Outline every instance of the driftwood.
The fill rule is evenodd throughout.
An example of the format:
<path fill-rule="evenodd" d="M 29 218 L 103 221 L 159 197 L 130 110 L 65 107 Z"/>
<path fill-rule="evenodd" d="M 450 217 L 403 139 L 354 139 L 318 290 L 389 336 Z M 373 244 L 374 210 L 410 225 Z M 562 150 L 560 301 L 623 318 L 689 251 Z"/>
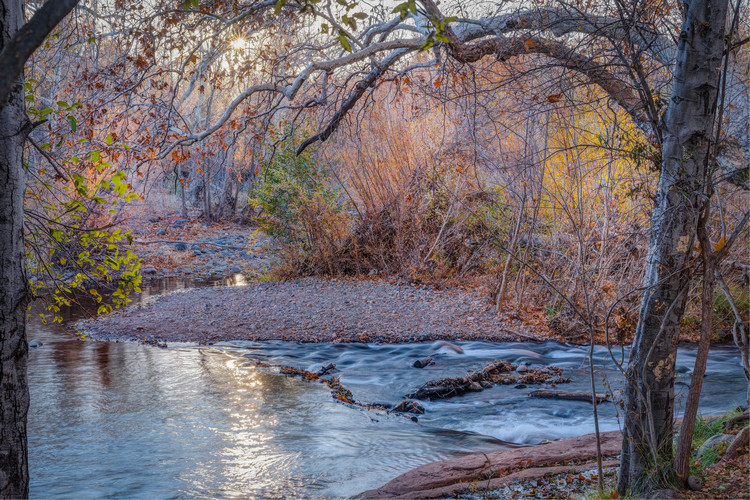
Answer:
<path fill-rule="evenodd" d="M 516 373 L 517 366 L 505 361 L 495 361 L 484 368 L 470 373 L 464 377 L 448 378 L 430 381 L 424 384 L 414 392 L 404 397 L 410 399 L 443 399 L 462 395 L 468 392 L 478 392 L 495 384 L 508 385 L 518 383 L 532 384 L 551 383 L 555 384 L 570 382 L 570 380 L 559 376 L 563 370 L 556 367 L 547 367 L 539 369 L 530 368 L 522 373 Z M 558 377 L 553 379 L 553 375 Z"/>
<path fill-rule="evenodd" d="M 529 396 L 533 398 L 539 398 L 556 399 L 567 400 L 582 401 L 592 403 L 592 393 L 582 393 L 548 390 L 536 390 L 529 393 Z M 596 394 L 596 400 L 597 404 L 610 400 L 606 394 Z"/>

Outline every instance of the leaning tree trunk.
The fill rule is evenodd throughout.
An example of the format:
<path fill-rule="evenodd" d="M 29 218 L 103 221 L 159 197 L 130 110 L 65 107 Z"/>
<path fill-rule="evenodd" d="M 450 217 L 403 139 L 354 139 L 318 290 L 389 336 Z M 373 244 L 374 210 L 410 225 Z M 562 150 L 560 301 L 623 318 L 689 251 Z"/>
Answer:
<path fill-rule="evenodd" d="M 23 217 L 24 177 L 22 158 L 23 146 L 28 130 L 24 104 L 24 95 L 22 81 L 13 86 L 7 101 L 0 104 L 0 453 L 0 498 L 19 498 L 28 497 L 28 470 L 26 420 L 29 403 L 29 396 L 27 380 L 27 345 L 25 331 L 27 297 L 24 275 Z M 23 0 L 3 0 L 0 4 L 0 52 L 23 24 Z"/>
<path fill-rule="evenodd" d="M 651 224 L 651 237 L 646 269 L 645 284 L 638 324 L 630 357 L 626 390 L 622 457 L 617 491 L 623 496 L 629 490 L 646 490 L 655 486 L 671 466 L 672 454 L 675 362 L 681 319 L 683 315 L 691 272 L 691 255 L 708 163 L 719 84 L 728 0 L 688 0 L 684 17 L 673 75 L 673 92 L 661 126 L 663 138 L 661 176 Z"/>

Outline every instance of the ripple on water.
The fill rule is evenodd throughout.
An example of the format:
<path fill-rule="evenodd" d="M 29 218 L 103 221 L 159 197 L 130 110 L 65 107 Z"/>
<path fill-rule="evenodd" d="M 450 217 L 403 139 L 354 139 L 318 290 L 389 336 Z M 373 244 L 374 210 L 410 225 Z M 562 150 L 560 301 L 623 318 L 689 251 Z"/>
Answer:
<path fill-rule="evenodd" d="M 346 496 L 381 485 L 399 474 L 424 463 L 474 451 L 497 450 L 507 442 L 530 443 L 591 432 L 591 404 L 579 402 L 554 402 L 527 399 L 525 391 L 503 386 L 449 400 L 424 402 L 427 413 L 416 423 L 402 417 L 352 408 L 334 402 L 326 385 L 278 375 L 274 370 L 254 368 L 255 359 L 303 368 L 333 361 L 343 382 L 360 400 L 393 403 L 429 379 L 461 375 L 496 359 L 565 365 L 574 380 L 569 389 L 589 391 L 584 348 L 553 343 L 460 342 L 464 355 L 431 343 L 399 345 L 262 343 L 243 342 L 208 348 L 160 349 L 128 343 L 80 342 L 75 337 L 31 322 L 30 337 L 42 340 L 45 346 L 30 352 L 31 411 L 29 417 L 31 492 L 33 497 L 60 498 L 249 497 Z M 710 411 L 725 409 L 732 400 L 742 400 L 745 388 L 737 355 L 730 350 L 712 351 L 703 404 Z M 615 388 L 620 380 L 604 350 L 595 351 L 599 379 L 606 374 Z M 602 430 L 617 428 L 616 413 L 611 404 L 601 406 Z M 411 367 L 414 360 L 431 354 L 437 363 L 421 370 Z M 677 363 L 686 367 L 694 358 L 694 350 L 682 349 Z"/>

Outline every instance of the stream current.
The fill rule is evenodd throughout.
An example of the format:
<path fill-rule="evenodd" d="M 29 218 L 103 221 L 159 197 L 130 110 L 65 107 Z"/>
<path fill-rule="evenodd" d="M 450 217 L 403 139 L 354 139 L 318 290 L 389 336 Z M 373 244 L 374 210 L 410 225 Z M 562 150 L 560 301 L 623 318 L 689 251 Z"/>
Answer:
<path fill-rule="evenodd" d="M 556 387 L 561 390 L 591 392 L 585 347 L 553 342 L 532 343 L 457 342 L 464 350 L 463 355 L 438 344 L 301 344 L 281 341 L 259 342 L 242 341 L 201 347 L 175 344 L 166 349 L 126 342 L 81 341 L 64 325 L 43 325 L 31 318 L 28 336 L 44 345 L 30 350 L 29 377 L 32 404 L 29 416 L 31 498 L 180 498 L 253 497 L 274 498 L 345 497 L 376 487 L 418 465 L 473 452 L 496 450 L 519 444 L 531 444 L 593 432 L 591 403 L 530 399 L 526 394 L 540 386 L 499 386 L 447 400 L 421 402 L 426 410 L 417 423 L 401 416 L 350 407 L 333 401 L 327 385 L 280 375 L 276 369 L 255 367 L 255 360 L 313 370 L 322 364 L 335 363 L 343 385 L 352 391 L 356 401 L 393 404 L 428 380 L 462 375 L 496 360 L 562 367 L 573 382 Z M 730 347 L 715 347 L 710 353 L 700 410 L 704 415 L 724 412 L 742 401 L 746 388 L 736 349 Z M 595 350 L 597 392 L 611 391 L 617 399 L 623 380 L 604 347 Z M 696 350 L 692 345 L 679 348 L 677 391 L 681 406 Z M 600 405 L 600 427 L 603 432 L 620 428 L 613 404 Z M 157 283 L 140 298 L 186 287 L 184 282 L 175 280 Z M 413 361 L 431 354 L 436 363 L 423 369 L 412 368 Z"/>

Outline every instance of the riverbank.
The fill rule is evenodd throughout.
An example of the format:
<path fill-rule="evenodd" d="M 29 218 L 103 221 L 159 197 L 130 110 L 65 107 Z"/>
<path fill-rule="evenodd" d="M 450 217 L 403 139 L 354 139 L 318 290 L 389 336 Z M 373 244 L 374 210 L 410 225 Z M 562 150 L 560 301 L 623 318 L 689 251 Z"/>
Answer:
<path fill-rule="evenodd" d="M 202 288 L 161 296 L 151 304 L 133 307 L 99 318 L 78 323 L 78 328 L 89 337 L 105 340 L 138 340 L 150 343 L 190 342 L 205 343 L 238 340 L 287 340 L 305 342 L 379 342 L 383 343 L 420 342 L 435 340 L 481 340 L 496 341 L 563 340 L 532 318 L 519 317 L 514 313 L 497 313 L 491 303 L 479 293 L 460 289 L 437 290 L 421 285 L 394 283 L 378 279 L 306 279 L 287 281 L 253 282 L 244 286 Z"/>
<path fill-rule="evenodd" d="M 395 478 L 379 488 L 363 492 L 356 498 L 373 499 L 378 498 L 401 499 L 432 498 L 552 498 L 563 499 L 602 498 L 595 495 L 598 474 L 596 460 L 596 438 L 594 433 L 539 445 L 487 453 L 471 454 L 460 458 L 429 463 L 411 470 Z M 651 498 L 690 499 L 731 499 L 750 498 L 750 488 L 746 483 L 749 455 L 745 452 L 733 457 L 728 457 L 702 470 L 700 491 L 679 491 L 667 489 L 656 491 Z M 609 493 L 614 490 L 621 446 L 621 431 L 611 431 L 600 434 L 605 488 Z"/>

